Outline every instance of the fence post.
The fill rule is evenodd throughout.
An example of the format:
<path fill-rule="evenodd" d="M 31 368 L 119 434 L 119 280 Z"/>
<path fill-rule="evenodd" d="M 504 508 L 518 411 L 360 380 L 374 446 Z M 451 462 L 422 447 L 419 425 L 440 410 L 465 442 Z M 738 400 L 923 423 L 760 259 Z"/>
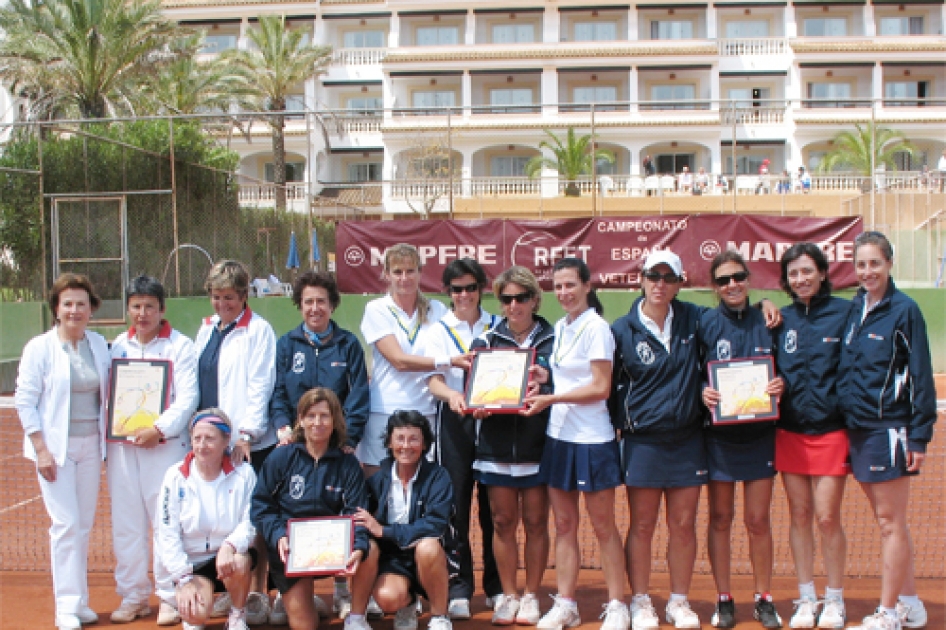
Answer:
<path fill-rule="evenodd" d="M 45 211 L 44 183 L 43 172 L 43 127 L 41 121 L 37 127 L 37 146 L 38 168 L 39 173 L 38 178 L 38 200 L 40 219 L 41 260 L 42 294 L 45 302 L 48 297 L 48 290 L 49 282 L 47 276 L 47 259 L 46 236 Z"/>
<path fill-rule="evenodd" d="M 175 289 L 179 298 L 181 294 L 180 278 L 178 222 L 177 209 L 176 168 L 174 141 L 173 119 L 168 117 L 169 133 L 170 180 L 171 190 L 172 219 L 173 231 L 173 241 L 175 261 Z"/>

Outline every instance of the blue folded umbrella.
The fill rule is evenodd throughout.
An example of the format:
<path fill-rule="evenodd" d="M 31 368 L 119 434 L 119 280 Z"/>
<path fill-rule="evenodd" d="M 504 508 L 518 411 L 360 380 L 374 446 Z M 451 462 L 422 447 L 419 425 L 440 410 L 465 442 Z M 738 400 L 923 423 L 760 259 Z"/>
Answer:
<path fill-rule="evenodd" d="M 288 254 L 286 264 L 286 269 L 297 269 L 301 266 L 299 257 L 296 236 L 294 231 L 291 234 Z"/>

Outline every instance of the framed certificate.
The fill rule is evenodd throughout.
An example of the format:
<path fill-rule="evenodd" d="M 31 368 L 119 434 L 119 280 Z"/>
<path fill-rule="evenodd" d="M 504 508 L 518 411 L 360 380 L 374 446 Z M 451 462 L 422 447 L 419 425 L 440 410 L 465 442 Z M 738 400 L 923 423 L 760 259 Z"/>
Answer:
<path fill-rule="evenodd" d="M 344 571 L 354 545 L 354 526 L 352 517 L 347 516 L 290 519 L 287 524 L 287 534 L 289 541 L 289 552 L 285 573 L 287 577 L 334 575 Z"/>
<path fill-rule="evenodd" d="M 153 427 L 160 414 L 169 407 L 173 364 L 167 360 L 133 359 L 121 359 L 117 358 L 112 360 L 110 372 L 107 433 L 106 438 L 110 441 L 126 442 L 133 439 L 137 429 Z"/>
<path fill-rule="evenodd" d="M 765 393 L 766 386 L 774 377 L 774 360 L 770 357 L 753 358 L 711 362 L 707 365 L 710 386 L 720 392 L 721 401 L 712 410 L 713 424 L 726 424 L 777 420 L 779 413 L 776 397 Z"/>
<path fill-rule="evenodd" d="M 480 349 L 475 352 L 467 384 L 465 403 L 468 409 L 484 409 L 496 412 L 514 412 L 523 409 L 529 378 L 529 368 L 534 362 L 535 348 L 503 349 Z"/>

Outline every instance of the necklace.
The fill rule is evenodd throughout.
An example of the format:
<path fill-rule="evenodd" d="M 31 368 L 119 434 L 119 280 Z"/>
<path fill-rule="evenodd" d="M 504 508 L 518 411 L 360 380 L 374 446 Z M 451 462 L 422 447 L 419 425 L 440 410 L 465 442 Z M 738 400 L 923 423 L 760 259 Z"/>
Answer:
<path fill-rule="evenodd" d="M 535 322 L 534 322 L 526 328 L 520 332 L 518 332 L 511 328 L 509 328 L 517 342 L 521 340 L 527 336 L 535 327 Z"/>

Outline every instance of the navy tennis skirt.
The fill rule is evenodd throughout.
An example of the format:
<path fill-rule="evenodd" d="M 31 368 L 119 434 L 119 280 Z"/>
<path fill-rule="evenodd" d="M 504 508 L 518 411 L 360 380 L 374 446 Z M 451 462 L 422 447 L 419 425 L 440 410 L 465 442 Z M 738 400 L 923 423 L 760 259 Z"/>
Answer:
<path fill-rule="evenodd" d="M 775 429 L 752 441 L 743 443 L 728 441 L 711 431 L 704 432 L 710 481 L 732 482 L 751 481 L 774 477 L 776 472 L 774 467 L 775 451 Z"/>
<path fill-rule="evenodd" d="M 594 492 L 622 486 L 619 445 L 617 439 L 606 443 L 580 444 L 561 441 L 547 436 L 540 470 L 540 474 L 544 476 L 548 487 L 566 491 Z"/>
<path fill-rule="evenodd" d="M 864 430 L 849 429 L 848 434 L 850 442 L 850 456 L 852 471 L 856 480 L 865 483 L 873 483 L 893 480 L 905 476 L 912 476 L 918 474 L 906 471 L 906 455 L 905 450 L 906 432 L 904 428 L 881 428 Z"/>
<path fill-rule="evenodd" d="M 624 482 L 627 486 L 643 488 L 678 488 L 704 485 L 708 479 L 708 466 L 702 430 L 694 430 L 689 435 L 670 440 L 655 439 L 656 436 L 644 436 L 631 433 L 624 436 L 622 441 L 624 470 Z"/>

